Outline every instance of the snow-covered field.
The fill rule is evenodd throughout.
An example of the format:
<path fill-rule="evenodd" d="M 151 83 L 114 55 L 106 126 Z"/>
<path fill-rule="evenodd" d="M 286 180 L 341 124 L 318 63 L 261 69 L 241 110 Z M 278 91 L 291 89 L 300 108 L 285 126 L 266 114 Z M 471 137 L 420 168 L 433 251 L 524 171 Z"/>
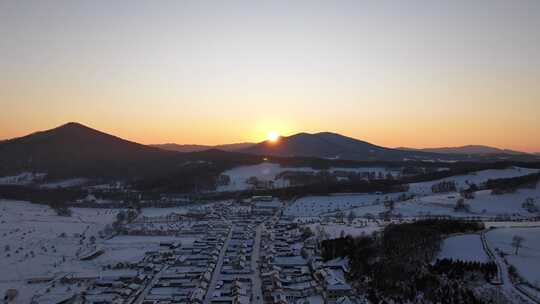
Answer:
<path fill-rule="evenodd" d="M 77 252 L 84 252 L 92 247 L 90 239 L 95 237 L 98 245 L 101 241 L 98 236 L 98 232 L 114 221 L 118 210 L 72 208 L 72 217 L 60 217 L 48 206 L 15 201 L 0 200 L 0 253 L 2 257 L 0 261 L 0 294 L 4 294 L 5 290 L 9 288 L 17 288 L 21 294 L 33 294 L 29 290 L 39 288 L 39 284 L 31 286 L 25 283 L 28 278 L 53 277 L 57 274 L 67 272 L 71 273 L 95 268 L 95 266 L 81 261 L 76 257 Z"/>
<path fill-rule="evenodd" d="M 476 217 L 493 218 L 499 216 L 538 217 L 539 213 L 530 213 L 522 207 L 522 203 L 528 198 L 532 198 L 539 207 L 540 205 L 540 186 L 534 189 L 526 188 L 520 189 L 514 193 L 499 195 L 491 195 L 491 191 L 477 191 L 474 199 L 469 199 L 465 201 L 469 207 L 469 211 L 455 211 L 454 208 L 458 199 L 460 198 L 460 194 L 456 192 L 441 194 L 433 194 L 430 187 L 442 180 L 413 184 L 408 193 L 418 196 L 414 199 L 402 202 L 396 202 L 393 214 L 406 217 L 432 216 L 437 215 L 457 217 Z M 311 196 L 300 198 L 285 210 L 284 215 L 307 217 L 332 214 L 341 211 L 348 212 L 353 211 L 356 216 L 378 215 L 387 210 L 383 204 L 387 199 L 394 200 L 402 193 L 384 194 L 369 194 L 364 193 L 358 194 L 319 196 Z M 443 180 L 453 180 L 461 187 L 465 186 L 466 181 L 480 184 L 492 178 L 514 177 L 534 173 L 537 169 L 512 168 L 503 170 L 486 170 L 466 175 L 451 177 Z"/>
<path fill-rule="evenodd" d="M 354 211 L 357 216 L 366 215 L 364 214 L 370 213 L 375 215 L 384 210 L 383 202 L 387 199 L 394 199 L 402 193 L 394 193 L 392 194 L 356 194 L 340 195 L 318 196 L 308 196 L 299 199 L 292 204 L 288 206 L 284 212 L 285 215 L 298 216 L 316 216 L 329 213 L 334 213 L 338 211 L 343 211 L 345 212 Z"/>
<path fill-rule="evenodd" d="M 40 173 L 24 172 L 17 175 L 0 177 L 0 185 L 27 185 L 34 182 L 42 180 L 46 175 L 45 173 Z"/>
<path fill-rule="evenodd" d="M 490 219 L 502 216 L 525 218 L 538 217 L 540 214 L 536 212 L 531 213 L 522 207 L 523 202 L 528 198 L 532 198 L 536 205 L 540 207 L 540 185 L 534 189 L 526 188 L 520 189 L 513 193 L 498 195 L 492 195 L 490 191 L 479 191 L 475 193 L 475 198 L 465 200 L 465 204 L 469 206 L 469 211 L 455 211 L 456 202 L 460 198 L 460 194 L 456 192 L 423 196 L 403 202 L 396 202 L 395 207 L 394 214 L 398 214 L 404 217 L 414 217 L 430 215 L 447 216 L 462 218 L 463 217 L 478 217 Z M 382 204 L 375 206 L 361 207 L 354 209 L 355 214 L 359 216 L 363 213 L 377 211 L 381 212 L 384 211 Z"/>
<path fill-rule="evenodd" d="M 364 226 L 352 224 L 353 225 L 343 224 L 339 224 L 333 223 L 324 225 L 318 224 L 313 224 L 307 225 L 315 234 L 320 228 L 326 233 L 328 238 L 338 238 L 342 236 L 342 234 L 346 236 L 349 235 L 353 237 L 365 235 L 370 235 L 374 232 L 382 230 L 384 226 L 371 222 Z"/>
<path fill-rule="evenodd" d="M 265 162 L 257 165 L 247 166 L 241 166 L 224 172 L 223 174 L 229 176 L 231 180 L 229 185 L 225 186 L 221 186 L 217 189 L 220 191 L 232 191 L 249 189 L 250 185 L 246 183 L 246 180 L 251 177 L 255 177 L 259 180 L 266 181 L 274 181 L 274 187 L 288 187 L 288 181 L 281 179 L 275 180 L 276 176 L 285 171 L 310 172 L 320 171 L 307 167 L 282 167 L 278 164 Z M 332 172 L 336 171 L 359 172 L 372 172 L 385 174 L 390 173 L 397 175 L 396 171 L 391 171 L 383 167 L 371 167 L 349 168 L 339 168 L 335 167 L 328 170 L 326 170 Z"/>
<path fill-rule="evenodd" d="M 142 216 L 149 217 L 155 217 L 166 216 L 170 214 L 185 214 L 189 211 L 187 207 L 173 207 L 171 208 L 142 208 L 140 215 L 142 218 Z"/>
<path fill-rule="evenodd" d="M 2 257 L 0 261 L 0 294 L 4 294 L 7 289 L 14 288 L 19 291 L 19 303 L 29 303 L 32 295 L 50 287 L 47 283 L 27 284 L 27 279 L 46 278 L 58 278 L 64 274 L 91 276 L 115 275 L 124 270 L 103 270 L 104 265 L 114 265 L 120 262 L 131 262 L 135 263 L 141 261 L 147 251 L 158 250 L 160 242 L 167 241 L 172 241 L 187 245 L 191 245 L 195 240 L 194 236 L 181 237 L 169 236 L 117 236 L 109 240 L 99 238 L 99 232 L 114 221 L 120 209 L 97 209 L 71 208 L 73 216 L 65 217 L 56 215 L 55 211 L 47 206 L 18 201 L 0 200 L 0 253 Z M 149 208 L 142 211 L 147 215 L 162 215 L 173 211 L 178 213 L 186 209 L 178 208 L 169 208 L 165 209 Z M 103 254 L 93 260 L 81 261 L 79 257 L 98 248 L 104 250 Z"/>
<path fill-rule="evenodd" d="M 50 189 L 59 188 L 67 188 L 79 186 L 86 184 L 89 180 L 85 178 L 71 178 L 73 179 L 69 179 L 54 181 L 46 183 L 40 185 L 41 188 L 46 188 Z"/>
<path fill-rule="evenodd" d="M 441 250 L 437 258 L 442 259 L 446 258 L 450 259 L 468 261 L 488 262 L 489 259 L 482 246 L 481 239 L 479 234 L 466 234 L 462 235 L 452 236 L 444 240 L 441 247 Z"/>
<path fill-rule="evenodd" d="M 458 189 L 466 186 L 466 182 L 473 183 L 480 185 L 490 179 L 509 178 L 521 176 L 539 172 L 539 169 L 534 169 L 515 167 L 510 167 L 512 168 L 497 170 L 499 169 L 494 169 L 479 171 L 464 175 L 454 176 L 439 180 L 411 184 L 409 192 L 420 195 L 428 195 L 432 193 L 431 188 L 433 185 L 443 181 L 455 181 Z"/>
<path fill-rule="evenodd" d="M 160 236 L 117 236 L 109 240 L 106 240 L 102 245 L 105 250 L 105 253 L 94 260 L 93 261 L 94 264 L 101 265 L 122 262 L 140 262 L 144 257 L 146 252 L 151 251 L 156 251 L 161 248 L 159 247 L 160 242 L 179 242 L 183 245 L 192 245 L 196 238 L 190 237 Z"/>
<path fill-rule="evenodd" d="M 498 248 L 507 254 L 506 259 L 511 265 L 515 266 L 519 274 L 530 283 L 540 286 L 540 227 L 533 227 L 529 228 L 500 228 L 491 230 L 486 236 L 491 248 Z M 520 236 L 524 238 L 523 245 L 516 256 L 512 244 L 512 240 L 514 236 Z"/>

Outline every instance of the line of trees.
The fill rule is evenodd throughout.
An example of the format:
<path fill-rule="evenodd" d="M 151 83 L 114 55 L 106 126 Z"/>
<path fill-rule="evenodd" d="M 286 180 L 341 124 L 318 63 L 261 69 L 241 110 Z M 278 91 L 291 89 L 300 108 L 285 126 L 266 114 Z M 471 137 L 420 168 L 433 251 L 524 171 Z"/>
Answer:
<path fill-rule="evenodd" d="M 491 189 L 493 194 L 497 194 L 510 193 L 515 192 L 517 189 L 529 186 L 534 188 L 540 180 L 540 173 L 534 173 L 526 175 L 510 178 L 490 179 L 486 182 L 485 186 L 487 189 Z"/>
<path fill-rule="evenodd" d="M 435 263 L 429 267 L 432 272 L 445 275 L 451 279 L 465 279 L 465 274 L 469 272 L 477 272 L 483 274 L 486 280 L 491 280 L 497 276 L 498 269 L 495 262 L 491 262 L 483 263 L 475 261 L 466 261 L 450 259 L 437 259 Z"/>

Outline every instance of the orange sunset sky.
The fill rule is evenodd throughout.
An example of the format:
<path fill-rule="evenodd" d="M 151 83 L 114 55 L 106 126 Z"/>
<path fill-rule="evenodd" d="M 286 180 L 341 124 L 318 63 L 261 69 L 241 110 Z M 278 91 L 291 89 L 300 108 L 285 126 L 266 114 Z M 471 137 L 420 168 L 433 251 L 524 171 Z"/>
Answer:
<path fill-rule="evenodd" d="M 430 147 L 480 144 L 540 153 L 540 1 L 293 1 L 159 1 L 45 1 L 0 1 L 0 139 L 10 138 L 76 121 L 111 134 L 142 143 L 218 144 L 264 140 L 270 130 L 286 135 L 302 132 L 332 131 L 384 146 Z"/>

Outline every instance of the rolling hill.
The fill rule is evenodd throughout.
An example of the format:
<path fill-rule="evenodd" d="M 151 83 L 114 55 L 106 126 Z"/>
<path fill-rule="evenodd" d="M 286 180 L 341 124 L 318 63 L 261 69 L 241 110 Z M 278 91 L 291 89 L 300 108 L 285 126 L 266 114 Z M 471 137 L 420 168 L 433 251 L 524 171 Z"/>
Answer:
<path fill-rule="evenodd" d="M 29 135 L 0 142 L 0 177 L 17 175 L 25 172 L 36 173 L 46 173 L 47 180 L 58 180 L 78 177 L 102 180 L 118 180 L 133 181 L 146 188 L 168 187 L 180 191 L 189 190 L 202 184 L 211 186 L 213 179 L 225 170 L 238 166 L 256 164 L 263 160 L 259 156 L 212 149 L 198 152 L 183 153 L 165 150 L 129 141 L 88 127 L 78 123 L 68 123 L 53 129 L 34 133 Z"/>
<path fill-rule="evenodd" d="M 59 127 L 0 142 L 0 176 L 16 175 L 24 172 L 47 173 L 47 178 L 56 179 L 79 177 L 133 180 L 164 180 L 176 184 L 189 182 L 198 176 L 217 176 L 220 172 L 237 166 L 261 163 L 263 156 L 273 156 L 271 161 L 292 166 L 330 166 L 337 163 L 347 166 L 359 165 L 359 162 L 416 160 L 425 161 L 454 161 L 458 160 L 477 161 L 508 161 L 525 159 L 523 155 L 498 156 L 476 156 L 393 149 L 379 146 L 363 141 L 333 133 L 325 132 L 313 134 L 301 133 L 287 137 L 283 137 L 276 143 L 265 141 L 254 145 L 242 144 L 219 146 L 223 149 L 235 149 L 234 153 L 213 148 L 195 152 L 182 152 L 170 151 L 125 140 L 76 123 L 68 123 Z M 527 161 L 533 158 L 538 161 L 538 156 L 526 154 Z"/>
<path fill-rule="evenodd" d="M 90 128 L 77 123 L 69 123 L 50 130 L 34 133 L 23 137 L 7 140 L 0 144 L 0 171 L 2 175 L 18 173 L 22 171 L 39 172 L 45 172 L 52 176 L 109 176 L 114 177 L 131 175 L 136 176 L 160 168 L 164 165 L 180 159 L 178 154 L 128 141 Z"/>
<path fill-rule="evenodd" d="M 430 159 L 449 158 L 441 154 L 426 152 L 401 150 L 382 147 L 367 142 L 344 136 L 339 134 L 326 132 L 312 134 L 306 133 L 301 133 L 286 137 L 281 137 L 279 141 L 275 143 L 267 141 L 262 142 L 251 147 L 239 150 L 241 152 L 260 155 L 264 155 L 288 157 L 314 157 L 330 159 L 341 159 L 362 161 L 379 160 L 386 160 L 401 161 L 405 159 L 414 159 L 423 160 Z M 453 159 L 456 157 L 448 157 Z"/>
<path fill-rule="evenodd" d="M 502 154 L 517 155 L 528 154 L 523 152 L 506 149 L 502 149 L 494 147 L 487 146 L 481 145 L 465 145 L 467 146 L 453 147 L 429 148 L 422 148 L 418 149 L 401 147 L 396 149 L 412 151 L 417 151 L 439 153 L 450 154 L 473 155 L 487 155 Z"/>

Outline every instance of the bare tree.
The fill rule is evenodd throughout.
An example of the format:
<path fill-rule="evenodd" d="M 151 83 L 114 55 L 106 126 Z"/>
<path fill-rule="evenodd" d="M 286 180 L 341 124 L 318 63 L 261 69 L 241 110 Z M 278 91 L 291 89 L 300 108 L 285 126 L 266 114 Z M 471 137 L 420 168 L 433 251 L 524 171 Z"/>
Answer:
<path fill-rule="evenodd" d="M 340 223 L 343 223 L 344 221 L 344 215 L 343 210 L 342 212 L 341 210 L 337 212 L 335 216 L 336 216 L 336 220 Z"/>
<path fill-rule="evenodd" d="M 350 225 L 351 224 L 352 224 L 355 218 L 356 218 L 356 214 L 352 211 L 350 211 L 347 218 Z"/>
<path fill-rule="evenodd" d="M 513 246 L 515 250 L 515 254 L 518 255 L 518 253 L 519 249 L 523 246 L 524 238 L 520 236 L 515 235 L 512 240 L 512 248 Z"/>

